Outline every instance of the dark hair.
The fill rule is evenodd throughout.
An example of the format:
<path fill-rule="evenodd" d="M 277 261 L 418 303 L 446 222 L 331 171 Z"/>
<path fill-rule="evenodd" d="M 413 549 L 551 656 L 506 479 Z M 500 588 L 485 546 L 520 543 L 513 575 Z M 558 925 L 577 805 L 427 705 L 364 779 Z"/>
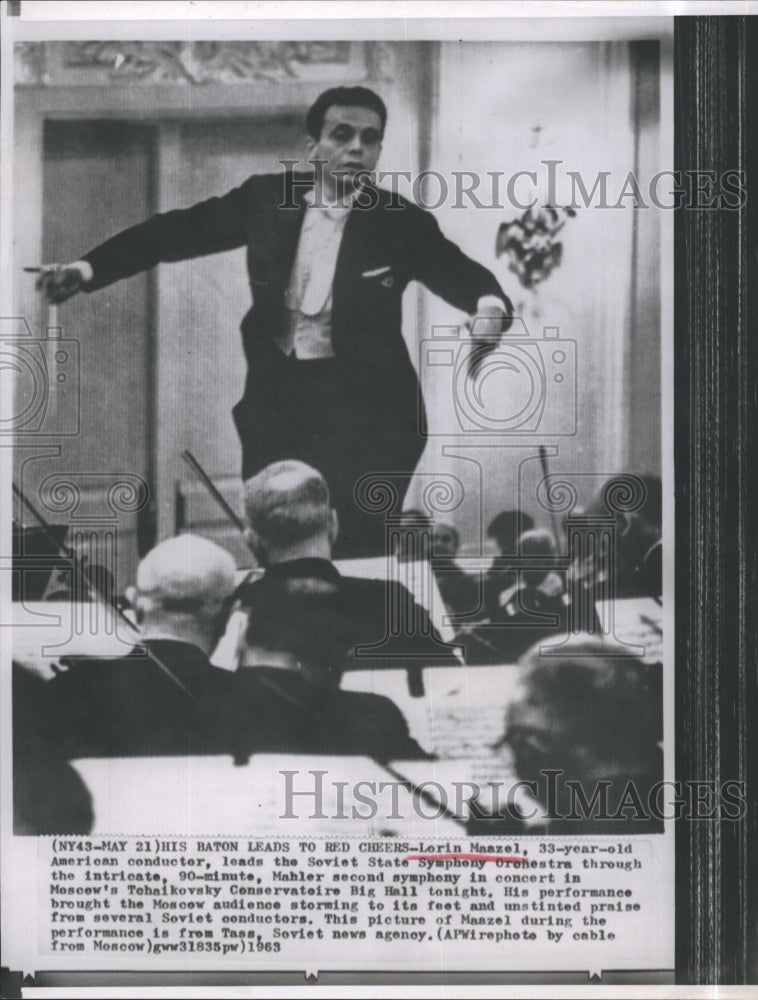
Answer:
<path fill-rule="evenodd" d="M 367 88 L 359 86 L 352 87 L 337 87 L 331 88 L 321 94 L 307 112 L 305 123 L 308 135 L 316 140 L 320 138 L 326 114 L 330 107 L 337 105 L 349 107 L 360 107 L 367 108 L 377 113 L 381 120 L 381 130 L 383 136 L 387 118 L 387 109 L 381 98 L 374 92 Z"/>
<path fill-rule="evenodd" d="M 618 759 L 620 755 L 638 756 L 653 749 L 662 736 L 662 693 L 660 668 L 651 667 L 634 658 L 618 656 L 618 649 L 590 637 L 578 636 L 562 647 L 561 653 L 551 657 L 542 656 L 538 643 L 521 657 L 522 678 L 529 702 L 546 707 L 576 743 L 591 746 L 598 752 L 607 754 L 608 759 Z"/>
<path fill-rule="evenodd" d="M 583 513 L 587 516 L 607 516 L 613 512 L 609 506 L 608 501 L 616 492 L 622 496 L 636 492 L 633 485 L 627 483 L 630 479 L 640 487 L 639 505 L 631 512 L 635 518 L 660 529 L 662 521 L 662 483 L 660 477 L 648 474 L 640 475 L 622 473 L 608 479 L 594 495 Z"/>
<path fill-rule="evenodd" d="M 269 575 L 260 583 L 250 588 L 246 637 L 247 645 L 291 654 L 304 663 L 330 673 L 340 670 L 354 643 L 354 623 L 342 608 L 339 589 L 335 583 L 315 578 L 279 579 Z"/>
<path fill-rule="evenodd" d="M 443 530 L 449 532 L 454 538 L 456 545 L 459 545 L 460 541 L 460 536 L 458 530 L 452 525 L 446 522 L 442 522 L 434 526 L 433 535 L 435 536 Z"/>
<path fill-rule="evenodd" d="M 534 525 L 534 520 L 529 514 L 518 510 L 506 510 L 495 516 L 488 526 L 487 533 L 488 537 L 495 539 L 505 554 L 511 554 L 515 552 L 516 544 L 519 534 L 532 529 Z"/>

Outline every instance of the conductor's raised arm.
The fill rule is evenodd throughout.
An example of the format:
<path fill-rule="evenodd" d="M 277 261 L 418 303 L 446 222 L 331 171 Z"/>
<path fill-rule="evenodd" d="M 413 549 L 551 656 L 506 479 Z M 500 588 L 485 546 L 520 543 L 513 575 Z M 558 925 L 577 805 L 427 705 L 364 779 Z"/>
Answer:
<path fill-rule="evenodd" d="M 179 261 L 233 249 L 249 242 L 248 221 L 255 218 L 256 178 L 251 178 L 241 186 L 220 197 L 214 197 L 185 209 L 178 209 L 156 215 L 115 235 L 86 253 L 81 259 L 60 268 L 44 268 L 37 285 L 51 304 L 63 302 L 80 291 L 95 291 L 120 280 L 150 269 L 161 262 Z"/>

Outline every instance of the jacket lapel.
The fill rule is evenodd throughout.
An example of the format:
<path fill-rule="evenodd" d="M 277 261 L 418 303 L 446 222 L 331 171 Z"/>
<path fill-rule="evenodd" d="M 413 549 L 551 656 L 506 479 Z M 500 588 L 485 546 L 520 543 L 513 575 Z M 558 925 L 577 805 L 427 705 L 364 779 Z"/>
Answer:
<path fill-rule="evenodd" d="M 374 238 L 378 214 L 376 206 L 369 208 L 355 208 L 351 211 L 346 223 L 336 263 L 335 283 L 344 277 L 350 280 L 355 276 L 355 272 L 363 270 L 368 253 L 369 257 L 375 242 Z"/>
<path fill-rule="evenodd" d="M 309 188 L 298 185 L 289 193 L 295 207 L 281 207 L 284 192 L 280 192 L 281 196 L 274 206 L 271 230 L 269 235 L 268 248 L 273 280 L 284 285 L 288 282 L 294 261 L 305 214 L 306 205 L 304 200 Z"/>

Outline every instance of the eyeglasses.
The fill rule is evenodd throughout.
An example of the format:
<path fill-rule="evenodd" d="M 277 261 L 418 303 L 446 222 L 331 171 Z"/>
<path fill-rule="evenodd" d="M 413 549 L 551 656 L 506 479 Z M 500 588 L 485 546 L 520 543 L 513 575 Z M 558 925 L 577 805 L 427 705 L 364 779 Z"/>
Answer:
<path fill-rule="evenodd" d="M 339 123 L 330 133 L 330 138 L 341 144 L 345 144 L 353 140 L 358 133 L 357 129 L 345 123 Z M 370 127 L 360 130 L 359 134 L 362 145 L 367 146 L 374 146 L 379 144 L 382 138 L 381 133 L 376 128 Z"/>

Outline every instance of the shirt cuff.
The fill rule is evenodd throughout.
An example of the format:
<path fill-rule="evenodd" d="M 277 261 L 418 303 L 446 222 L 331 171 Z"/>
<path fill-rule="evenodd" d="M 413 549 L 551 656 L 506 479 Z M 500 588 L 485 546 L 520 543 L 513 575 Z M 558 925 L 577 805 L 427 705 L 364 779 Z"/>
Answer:
<path fill-rule="evenodd" d="M 81 273 L 83 283 L 86 284 L 90 283 L 93 279 L 94 275 L 93 269 L 89 262 L 83 260 L 79 260 L 65 266 L 69 268 L 76 269 Z"/>
<path fill-rule="evenodd" d="M 502 299 L 497 296 L 491 295 L 486 295 L 479 298 L 477 302 L 477 312 L 479 312 L 486 308 L 497 308 L 502 310 L 503 314 L 507 314 L 507 310 L 505 304 Z"/>

